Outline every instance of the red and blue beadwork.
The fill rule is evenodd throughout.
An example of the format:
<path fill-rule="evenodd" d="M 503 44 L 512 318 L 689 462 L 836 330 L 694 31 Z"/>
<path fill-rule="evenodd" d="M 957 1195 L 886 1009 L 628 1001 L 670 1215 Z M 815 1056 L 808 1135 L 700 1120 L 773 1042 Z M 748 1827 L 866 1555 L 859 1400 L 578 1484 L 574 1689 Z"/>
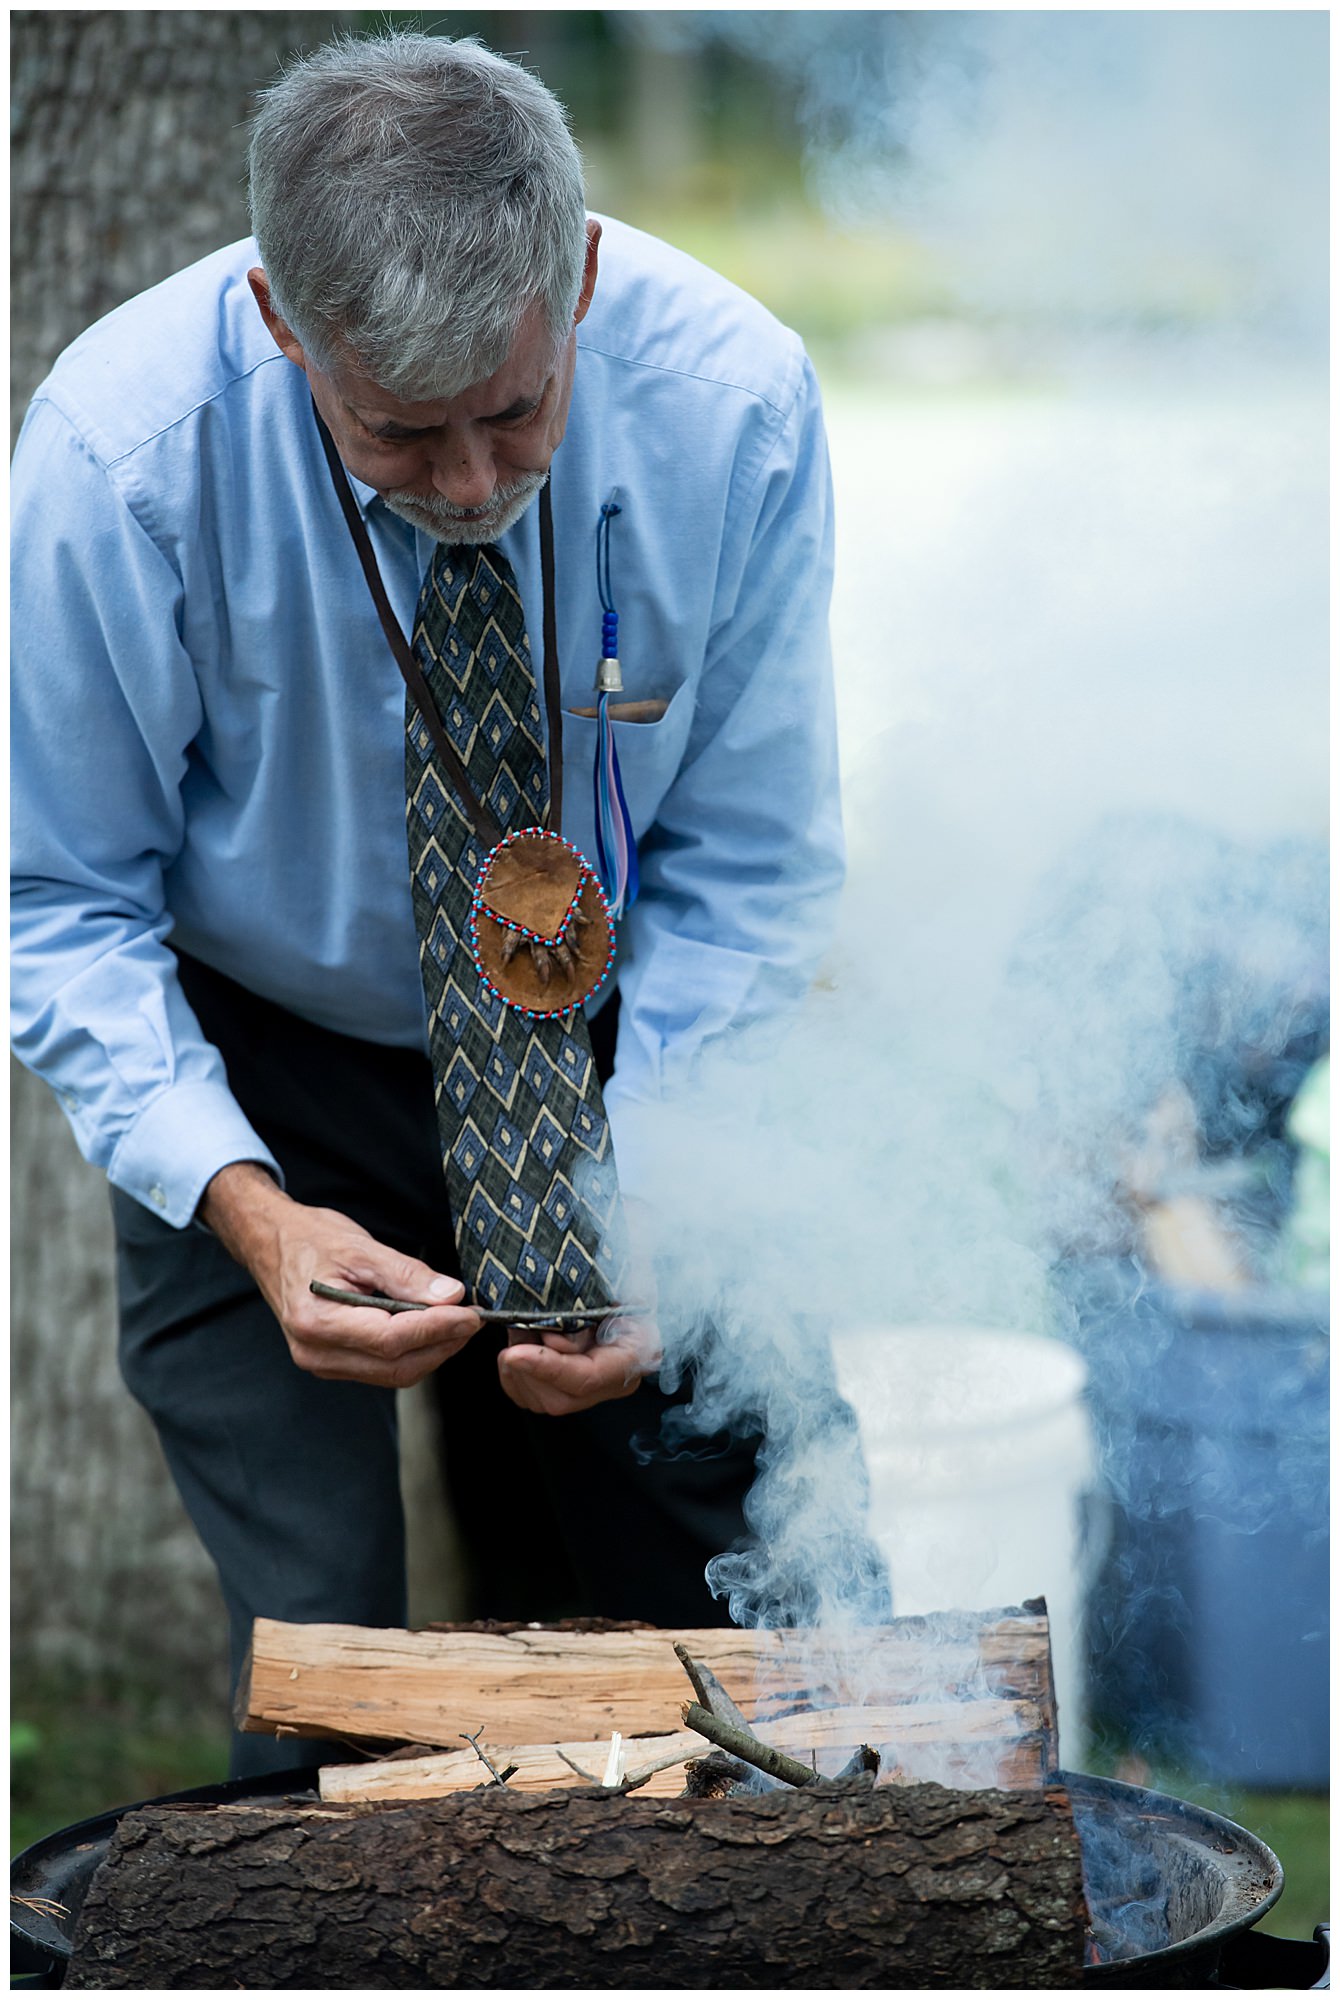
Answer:
<path fill-rule="evenodd" d="M 482 982 L 503 1002 L 529 1018 L 572 1013 L 600 990 L 612 968 L 615 955 L 615 930 L 609 902 L 596 873 L 578 848 L 559 835 L 537 827 L 512 832 L 485 857 L 472 899 L 467 929 L 467 944 Z"/>

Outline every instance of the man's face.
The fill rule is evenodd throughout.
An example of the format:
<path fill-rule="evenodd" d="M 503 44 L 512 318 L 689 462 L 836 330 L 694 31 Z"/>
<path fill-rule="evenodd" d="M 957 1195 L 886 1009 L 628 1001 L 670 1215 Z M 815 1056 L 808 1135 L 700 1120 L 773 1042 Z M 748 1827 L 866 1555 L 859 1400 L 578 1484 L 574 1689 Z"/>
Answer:
<path fill-rule="evenodd" d="M 263 272 L 253 270 L 250 281 L 262 314 L 282 351 L 305 370 L 316 403 L 348 472 L 374 488 L 392 510 L 443 542 L 490 543 L 517 519 L 538 493 L 565 430 L 572 391 L 575 360 L 575 331 L 556 347 L 540 307 L 532 306 L 523 318 L 507 358 L 495 373 L 449 400 L 412 404 L 392 395 L 351 364 L 319 369 L 271 308 Z M 584 316 L 594 285 L 598 225 L 590 224 L 587 269 L 573 327 Z"/>
<path fill-rule="evenodd" d="M 313 395 L 347 469 L 377 491 L 389 507 L 442 541 L 493 542 L 538 493 L 565 428 L 572 388 L 576 337 L 571 333 L 557 350 L 539 308 L 531 308 L 501 369 L 449 401 L 410 404 L 388 393 L 355 368 L 307 369 Z"/>

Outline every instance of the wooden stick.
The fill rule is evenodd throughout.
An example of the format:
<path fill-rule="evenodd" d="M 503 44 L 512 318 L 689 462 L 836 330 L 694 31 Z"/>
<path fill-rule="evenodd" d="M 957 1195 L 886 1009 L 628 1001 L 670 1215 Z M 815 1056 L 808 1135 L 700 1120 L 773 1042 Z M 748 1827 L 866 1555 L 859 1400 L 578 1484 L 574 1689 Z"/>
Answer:
<path fill-rule="evenodd" d="M 773 1777 L 798 1788 L 815 1783 L 816 1773 L 807 1766 L 762 1742 L 749 1731 L 723 1721 L 698 1703 L 686 1703 L 680 1711 L 685 1724 L 732 1755 Z"/>
<path fill-rule="evenodd" d="M 867 1744 L 862 1744 L 856 1749 L 843 1767 L 834 1775 L 835 1779 L 842 1780 L 870 1775 L 873 1779 L 880 1772 L 881 1762 L 880 1753 Z"/>
<path fill-rule="evenodd" d="M 505 1777 L 501 1774 L 483 1749 L 478 1740 L 483 1733 L 483 1724 L 472 1736 L 461 1731 L 462 1739 L 470 1744 L 476 1755 L 489 1771 L 495 1783 L 502 1785 L 506 1783 Z"/>
<path fill-rule="evenodd" d="M 682 1643 L 676 1641 L 673 1648 L 692 1684 L 701 1704 L 720 1719 L 748 1732 L 749 1728 L 747 1719 L 710 1668 L 692 1657 Z"/>
<path fill-rule="evenodd" d="M 589 1785 L 613 1793 L 624 1794 L 641 1788 L 662 1772 L 684 1763 L 696 1753 L 692 1748 L 682 1747 L 640 1766 L 612 1783 L 585 1769 L 558 1747 L 554 1746 L 556 1755 L 573 1771 Z"/>
<path fill-rule="evenodd" d="M 596 1326 L 611 1318 L 644 1316 L 649 1307 L 613 1304 L 596 1308 L 503 1310 L 484 1307 L 463 1299 L 460 1304 L 472 1311 L 486 1324 L 527 1326 L 558 1331 L 574 1326 Z M 314 1295 L 331 1302 L 378 1309 L 390 1313 L 430 1310 L 435 1302 L 398 1300 L 382 1294 L 341 1289 L 313 1279 L 308 1287 Z"/>
<path fill-rule="evenodd" d="M 597 1787 L 601 1786 L 602 1780 L 579 1764 L 560 1748 L 555 1745 L 557 1757 L 588 1784 Z"/>
<path fill-rule="evenodd" d="M 682 1747 L 644 1764 L 627 1774 L 622 1783 L 625 1790 L 639 1788 L 659 1773 L 684 1763 L 695 1753 L 690 1749 Z"/>

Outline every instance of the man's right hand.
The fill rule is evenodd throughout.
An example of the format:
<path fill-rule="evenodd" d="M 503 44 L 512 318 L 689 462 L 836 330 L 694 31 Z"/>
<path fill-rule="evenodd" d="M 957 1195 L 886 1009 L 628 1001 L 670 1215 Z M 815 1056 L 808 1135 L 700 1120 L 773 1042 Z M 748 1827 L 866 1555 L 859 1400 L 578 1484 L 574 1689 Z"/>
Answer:
<path fill-rule="evenodd" d="M 385 1246 L 342 1213 L 297 1203 L 280 1189 L 270 1173 L 256 1163 L 239 1162 L 222 1169 L 207 1185 L 197 1216 L 252 1275 L 283 1330 L 295 1364 L 319 1377 L 393 1388 L 411 1387 L 456 1353 L 482 1325 L 478 1313 L 460 1303 L 465 1291 L 461 1283 Z M 405 1300 L 440 1298 L 444 1303 L 415 1313 L 391 1313 L 322 1301 L 309 1291 L 312 1279 L 345 1289 L 374 1291 Z"/>

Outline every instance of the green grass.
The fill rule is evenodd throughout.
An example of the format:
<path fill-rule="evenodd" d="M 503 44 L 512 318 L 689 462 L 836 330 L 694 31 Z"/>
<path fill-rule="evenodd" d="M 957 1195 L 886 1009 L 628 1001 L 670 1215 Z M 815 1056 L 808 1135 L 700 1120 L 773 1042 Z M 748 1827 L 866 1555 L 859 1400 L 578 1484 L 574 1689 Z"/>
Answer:
<path fill-rule="evenodd" d="M 1310 1940 L 1316 1925 L 1329 1920 L 1331 1899 L 1330 1870 L 1330 1807 L 1327 1793 L 1256 1791 L 1210 1783 L 1168 1766 L 1131 1759 L 1109 1744 L 1098 1748 L 1086 1763 L 1095 1774 L 1111 1776 L 1211 1809 L 1257 1836 L 1276 1854 L 1284 1870 L 1285 1888 L 1279 1901 L 1257 1926 L 1262 1932 L 1281 1937 Z"/>
<path fill-rule="evenodd" d="M 591 203 L 677 246 L 751 293 L 803 337 L 810 348 L 839 358 L 873 329 L 956 310 L 944 273 L 934 254 L 897 226 L 843 226 L 827 216 L 802 184 L 796 160 L 758 151 L 700 158 L 690 179 L 671 187 L 653 187 L 616 158 L 594 168 Z"/>
<path fill-rule="evenodd" d="M 222 1716 L 215 1725 L 207 1719 L 175 1713 L 145 1691 L 95 1692 L 72 1682 L 20 1685 L 17 1676 L 12 1690 L 10 1847 L 12 1856 L 46 1835 L 106 1810 L 185 1788 L 217 1782 L 227 1774 L 228 1733 Z"/>
<path fill-rule="evenodd" d="M 891 232 L 840 229 L 803 204 L 778 203 L 751 209 L 672 204 L 648 206 L 645 226 L 742 286 L 813 345 L 839 343 L 868 329 L 948 309 L 948 301 L 931 258 L 918 245 Z"/>

